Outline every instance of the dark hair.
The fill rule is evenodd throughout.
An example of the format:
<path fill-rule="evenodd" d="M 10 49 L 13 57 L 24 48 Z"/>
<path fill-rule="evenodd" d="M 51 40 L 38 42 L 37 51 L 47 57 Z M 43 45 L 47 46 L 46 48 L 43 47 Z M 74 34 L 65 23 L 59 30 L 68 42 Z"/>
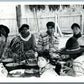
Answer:
<path fill-rule="evenodd" d="M 23 29 L 25 26 L 28 30 L 29 29 L 29 25 L 25 24 L 23 24 L 19 29 L 19 34 Z"/>
<path fill-rule="evenodd" d="M 38 58 L 41 57 L 45 58 L 47 61 L 50 60 L 50 55 L 48 50 L 44 50 L 43 52 L 39 52 L 38 54 Z"/>
<path fill-rule="evenodd" d="M 55 27 L 55 23 L 53 22 L 49 22 L 46 24 L 47 28 L 50 26 Z"/>
<path fill-rule="evenodd" d="M 75 28 L 73 27 L 78 27 L 80 30 L 80 28 L 79 24 L 75 23 L 73 25 L 72 23 L 71 29 Z"/>
<path fill-rule="evenodd" d="M 7 39 L 9 32 L 10 34 L 10 31 L 8 27 L 4 25 L 0 25 L 0 35 L 3 34 Z"/>

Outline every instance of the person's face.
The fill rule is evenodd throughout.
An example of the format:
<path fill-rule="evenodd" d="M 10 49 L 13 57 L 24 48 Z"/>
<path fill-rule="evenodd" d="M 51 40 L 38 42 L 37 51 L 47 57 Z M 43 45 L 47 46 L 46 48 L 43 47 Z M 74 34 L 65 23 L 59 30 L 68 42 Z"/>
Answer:
<path fill-rule="evenodd" d="M 75 34 L 75 35 L 79 34 L 80 30 L 78 27 L 74 26 L 75 27 L 71 30 L 73 30 L 73 34 Z"/>
<path fill-rule="evenodd" d="M 50 34 L 53 35 L 54 35 L 55 29 L 55 28 L 51 26 L 50 25 L 47 29 Z"/>
<path fill-rule="evenodd" d="M 45 67 L 49 62 L 44 58 L 43 57 L 39 57 L 38 60 L 38 66 L 41 68 Z"/>
<path fill-rule="evenodd" d="M 30 33 L 28 28 L 24 27 L 20 33 L 23 38 L 26 38 Z"/>
<path fill-rule="evenodd" d="M 6 37 L 2 34 L 0 34 L 0 40 L 1 42 L 5 42 L 6 41 Z"/>

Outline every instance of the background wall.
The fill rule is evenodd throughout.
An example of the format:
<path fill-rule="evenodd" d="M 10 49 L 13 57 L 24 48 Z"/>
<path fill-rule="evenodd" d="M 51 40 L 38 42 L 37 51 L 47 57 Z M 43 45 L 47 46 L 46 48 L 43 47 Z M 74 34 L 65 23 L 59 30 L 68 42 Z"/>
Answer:
<path fill-rule="evenodd" d="M 57 29 L 59 25 L 60 30 L 64 33 L 72 33 L 71 26 L 74 22 L 79 24 L 81 27 L 81 32 L 84 33 L 84 27 L 83 29 L 84 23 L 84 8 L 83 10 L 84 6 L 82 5 L 65 5 L 67 4 L 63 5 L 39 5 L 37 6 L 39 7 L 34 7 L 38 5 L 23 5 L 10 3 L 8 5 L 7 3 L 3 4 L 0 3 L 0 24 L 3 24 L 8 26 L 10 30 L 10 34 L 9 35 L 12 39 L 13 37 L 14 36 L 18 34 L 18 29 L 21 25 L 25 23 L 29 24 L 31 32 L 37 35 L 37 37 L 39 33 L 42 32 L 46 31 L 47 30 L 46 25 L 47 22 L 50 21 L 54 21 L 56 24 L 55 28 L 58 33 L 58 29 Z M 33 8 L 31 7 L 33 6 Z"/>

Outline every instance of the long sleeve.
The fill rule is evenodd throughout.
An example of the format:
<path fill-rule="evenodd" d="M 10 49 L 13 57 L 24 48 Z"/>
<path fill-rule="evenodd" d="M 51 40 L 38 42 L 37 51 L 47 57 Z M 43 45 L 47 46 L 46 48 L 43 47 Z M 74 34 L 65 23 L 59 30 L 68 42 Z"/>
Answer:
<path fill-rule="evenodd" d="M 6 42 L 0 42 L 0 58 L 1 58 L 4 52 L 5 46 L 6 46 Z"/>
<path fill-rule="evenodd" d="M 59 41 L 58 37 L 52 37 L 52 39 L 51 48 L 56 51 L 57 49 L 58 51 Z"/>
<path fill-rule="evenodd" d="M 36 41 L 34 35 L 32 35 L 32 50 L 36 51 L 34 50 L 36 50 Z"/>
<path fill-rule="evenodd" d="M 18 54 L 19 52 L 20 46 L 20 42 L 19 44 L 20 40 L 19 42 L 18 37 L 14 37 L 16 38 L 13 38 L 8 47 L 6 50 L 5 55 L 8 57 L 13 57 L 14 52 L 15 53 Z"/>
<path fill-rule="evenodd" d="M 19 38 L 20 37 L 15 37 L 11 42 L 9 47 L 12 51 L 13 52 L 17 52 L 18 54 L 18 52 L 21 47 L 21 42 Z"/>
<path fill-rule="evenodd" d="M 40 34 L 37 45 L 38 51 L 42 51 L 43 49 L 43 39 L 41 35 Z"/>

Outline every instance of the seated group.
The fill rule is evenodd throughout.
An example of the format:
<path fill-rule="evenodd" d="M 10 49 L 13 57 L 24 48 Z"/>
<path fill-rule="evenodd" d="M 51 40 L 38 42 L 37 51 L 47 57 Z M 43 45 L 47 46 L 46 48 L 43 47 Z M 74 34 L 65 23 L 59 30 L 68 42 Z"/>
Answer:
<path fill-rule="evenodd" d="M 23 63 L 27 64 L 29 59 L 36 60 L 37 64 L 39 68 L 39 73 L 41 77 L 44 76 L 49 76 L 51 77 L 60 75 L 73 76 L 83 76 L 84 74 L 84 56 L 83 51 L 84 53 L 83 42 L 83 38 L 81 34 L 80 27 L 77 23 L 72 24 L 71 29 L 72 27 L 73 32 L 73 36 L 69 38 L 67 42 L 66 43 L 65 48 L 59 50 L 58 47 L 59 43 L 59 39 L 57 35 L 56 33 L 55 35 L 55 23 L 53 22 L 49 22 L 45 25 L 47 26 L 47 31 L 39 35 L 39 38 L 37 43 L 36 45 L 36 41 L 34 35 L 32 34 L 31 33 L 29 29 L 30 28 L 29 25 L 25 24 L 22 25 L 19 29 L 19 35 L 13 38 L 9 45 L 7 45 L 7 38 L 10 31 L 8 27 L 3 25 L 0 25 L 0 58 L 3 59 L 12 58 L 14 61 L 14 63 L 18 63 L 25 62 Z"/>

